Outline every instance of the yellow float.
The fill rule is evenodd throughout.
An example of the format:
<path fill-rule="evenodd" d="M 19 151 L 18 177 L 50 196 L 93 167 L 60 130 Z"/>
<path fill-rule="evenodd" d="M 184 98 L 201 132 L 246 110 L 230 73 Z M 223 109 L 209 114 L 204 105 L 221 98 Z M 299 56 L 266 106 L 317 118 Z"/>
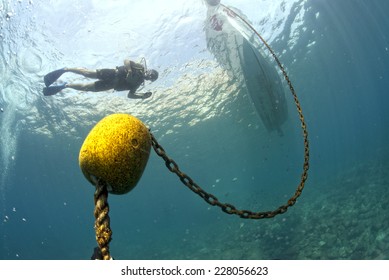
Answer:
<path fill-rule="evenodd" d="M 124 194 L 130 191 L 134 188 L 141 177 L 149 157 L 151 146 L 151 140 L 149 132 L 145 125 L 139 119 L 127 114 L 114 114 L 104 118 L 92 129 L 82 145 L 79 156 L 79 165 L 86 179 L 94 185 L 100 180 L 106 183 L 108 192 L 114 194 Z"/>
<path fill-rule="evenodd" d="M 112 259 L 109 250 L 109 244 L 111 240 L 112 232 L 110 228 L 110 223 L 108 199 L 108 193 L 117 194 L 124 194 L 129 192 L 135 187 L 142 175 L 148 160 L 151 148 L 151 137 L 149 131 L 146 127 L 139 119 L 127 114 L 114 114 L 106 117 L 97 123 L 86 138 L 81 148 L 79 156 L 79 165 L 86 179 L 96 187 L 94 195 L 95 210 L 94 208 L 96 240 L 99 247 L 97 251 L 99 253 L 93 258 L 107 260 Z"/>

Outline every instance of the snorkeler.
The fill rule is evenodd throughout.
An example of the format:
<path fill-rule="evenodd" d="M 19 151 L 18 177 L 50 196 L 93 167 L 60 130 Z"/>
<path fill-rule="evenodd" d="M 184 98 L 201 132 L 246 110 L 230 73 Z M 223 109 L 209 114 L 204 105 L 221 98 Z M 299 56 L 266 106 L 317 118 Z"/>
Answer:
<path fill-rule="evenodd" d="M 153 94 L 150 92 L 135 95 L 136 90 L 143 84 L 145 80 L 155 81 L 158 77 L 158 72 L 152 69 L 146 70 L 144 66 L 127 59 L 124 59 L 124 66 L 119 66 L 114 69 L 102 69 L 92 70 L 81 68 L 64 68 L 53 71 L 44 76 L 44 81 L 46 86 L 43 90 L 43 94 L 46 96 L 54 95 L 62 90 L 66 88 L 70 88 L 81 91 L 90 91 L 95 92 L 104 91 L 112 89 L 119 91 L 129 90 L 128 98 L 139 99 L 144 99 L 148 98 Z M 81 75 L 87 78 L 98 79 L 98 81 L 86 84 L 82 84 L 62 83 L 64 84 L 49 86 L 53 83 L 63 74 L 69 72 Z"/>

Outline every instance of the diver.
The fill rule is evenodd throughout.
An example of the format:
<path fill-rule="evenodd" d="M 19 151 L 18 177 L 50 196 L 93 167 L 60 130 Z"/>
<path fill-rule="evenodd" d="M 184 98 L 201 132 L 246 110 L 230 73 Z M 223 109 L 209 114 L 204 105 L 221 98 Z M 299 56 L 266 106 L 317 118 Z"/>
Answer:
<path fill-rule="evenodd" d="M 144 99 L 149 98 L 152 94 L 150 91 L 142 94 L 135 94 L 136 90 L 143 84 L 145 80 L 155 81 L 158 77 L 158 72 L 152 69 L 148 70 L 141 64 L 132 61 L 128 59 L 124 59 L 124 65 L 116 67 L 116 69 L 101 69 L 91 70 L 83 68 L 62 68 L 51 72 L 44 76 L 44 81 L 46 86 L 43 90 L 43 94 L 46 96 L 54 95 L 64 89 L 69 88 L 81 91 L 88 91 L 95 92 L 104 91 L 112 89 L 119 91 L 129 90 L 128 98 L 137 99 Z M 58 85 L 52 85 L 60 76 L 67 72 L 81 75 L 87 78 L 98 79 L 98 80 L 92 83 L 85 84 L 73 83 L 65 83 Z"/>

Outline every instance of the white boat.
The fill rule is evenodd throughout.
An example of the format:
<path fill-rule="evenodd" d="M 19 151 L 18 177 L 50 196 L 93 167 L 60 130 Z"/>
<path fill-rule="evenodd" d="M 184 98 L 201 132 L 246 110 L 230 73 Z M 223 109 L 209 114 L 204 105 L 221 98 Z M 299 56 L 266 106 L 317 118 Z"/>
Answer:
<path fill-rule="evenodd" d="M 207 47 L 224 69 L 234 78 L 243 80 L 252 102 L 256 110 L 264 125 L 269 132 L 276 131 L 282 136 L 282 126 L 288 118 L 288 110 L 284 90 L 280 76 L 276 69 L 271 56 L 265 54 L 260 39 L 248 25 L 247 21 L 240 18 L 245 18 L 238 10 L 220 5 L 208 6 L 207 18 L 205 28 L 207 43 Z M 239 17 L 235 15 L 239 13 Z"/>

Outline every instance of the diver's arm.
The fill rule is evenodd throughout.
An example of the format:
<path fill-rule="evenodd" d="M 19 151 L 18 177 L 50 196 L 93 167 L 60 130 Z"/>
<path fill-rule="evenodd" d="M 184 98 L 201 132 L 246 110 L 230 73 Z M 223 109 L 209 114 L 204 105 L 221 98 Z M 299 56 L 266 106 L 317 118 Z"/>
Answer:
<path fill-rule="evenodd" d="M 127 71 L 127 77 L 132 75 L 132 71 L 131 64 L 132 61 L 128 59 L 125 59 L 124 61 L 124 65 Z"/>
<path fill-rule="evenodd" d="M 139 94 L 135 94 L 135 91 L 131 90 L 128 93 L 127 97 L 131 99 L 144 99 L 149 98 L 152 94 L 153 93 L 149 92 Z"/>

